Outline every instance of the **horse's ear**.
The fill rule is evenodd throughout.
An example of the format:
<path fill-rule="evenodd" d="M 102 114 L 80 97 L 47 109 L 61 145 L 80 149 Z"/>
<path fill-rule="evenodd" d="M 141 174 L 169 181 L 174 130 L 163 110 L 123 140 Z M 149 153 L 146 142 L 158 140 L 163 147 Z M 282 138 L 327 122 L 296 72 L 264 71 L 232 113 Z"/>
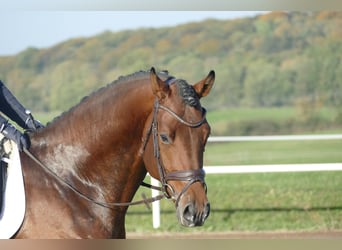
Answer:
<path fill-rule="evenodd" d="M 215 78 L 215 73 L 212 69 L 212 71 L 210 71 L 207 77 L 195 84 L 193 86 L 199 98 L 204 97 L 208 95 L 213 85 Z"/>
<path fill-rule="evenodd" d="M 158 77 L 154 68 L 152 67 L 150 71 L 150 75 L 152 88 L 153 93 L 159 100 L 163 99 L 168 95 L 169 91 L 169 85 Z"/>

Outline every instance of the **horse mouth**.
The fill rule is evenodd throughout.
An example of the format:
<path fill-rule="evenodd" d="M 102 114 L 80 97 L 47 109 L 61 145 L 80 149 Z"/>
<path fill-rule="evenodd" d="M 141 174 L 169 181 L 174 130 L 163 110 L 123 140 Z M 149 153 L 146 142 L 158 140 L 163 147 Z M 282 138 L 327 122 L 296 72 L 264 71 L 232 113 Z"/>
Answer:
<path fill-rule="evenodd" d="M 203 207 L 199 209 L 196 204 L 192 203 L 190 203 L 184 206 L 179 206 L 177 209 L 177 216 L 180 223 L 182 225 L 186 227 L 193 227 L 202 226 L 208 217 L 210 213 L 210 203 L 206 203 Z"/>

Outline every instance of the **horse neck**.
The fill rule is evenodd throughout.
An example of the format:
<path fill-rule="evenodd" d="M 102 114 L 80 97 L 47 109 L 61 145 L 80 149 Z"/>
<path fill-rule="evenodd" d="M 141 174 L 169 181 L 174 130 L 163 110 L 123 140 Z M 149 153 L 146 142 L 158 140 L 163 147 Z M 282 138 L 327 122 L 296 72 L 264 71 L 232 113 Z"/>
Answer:
<path fill-rule="evenodd" d="M 143 166 L 141 155 L 139 155 L 142 145 L 142 138 L 144 134 L 144 126 L 149 115 L 152 111 L 154 98 L 147 79 L 135 83 L 115 86 L 89 98 L 32 138 L 32 150 L 35 154 L 40 155 L 42 161 L 61 177 L 80 187 L 88 186 L 97 187 L 95 195 L 103 195 L 103 188 L 110 192 L 110 198 L 103 196 L 103 200 L 119 201 L 131 199 L 146 172 Z M 133 192 L 127 193 L 121 189 L 127 190 L 127 184 Z"/>

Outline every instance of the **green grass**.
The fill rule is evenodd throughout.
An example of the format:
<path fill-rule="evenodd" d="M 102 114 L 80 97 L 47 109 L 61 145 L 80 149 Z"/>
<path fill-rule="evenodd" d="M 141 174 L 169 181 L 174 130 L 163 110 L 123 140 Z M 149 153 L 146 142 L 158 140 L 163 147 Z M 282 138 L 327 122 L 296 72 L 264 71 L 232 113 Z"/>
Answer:
<path fill-rule="evenodd" d="M 300 113 L 296 108 L 292 107 L 275 107 L 269 108 L 271 107 L 264 108 L 260 107 L 256 108 L 251 108 L 242 107 L 238 108 L 235 108 L 219 110 L 211 111 L 207 114 L 209 122 L 213 122 L 213 123 L 225 121 L 226 122 L 237 121 L 262 119 L 283 120 L 283 121 L 293 117 L 299 119 Z M 336 110 L 328 108 L 322 108 L 315 113 L 315 114 L 320 117 L 328 121 L 332 121 L 337 116 Z"/>
<path fill-rule="evenodd" d="M 229 124 L 253 120 L 270 119 L 280 121 L 285 121 L 291 117 L 295 116 L 295 109 L 286 107 L 282 108 L 239 108 L 219 110 L 208 112 L 207 117 L 208 121 L 212 128 L 212 135 L 227 135 L 227 128 Z"/>
<path fill-rule="evenodd" d="M 211 111 L 207 113 L 207 118 L 212 128 L 212 135 L 243 135 L 256 134 L 260 135 L 267 134 L 290 134 L 321 133 L 325 133 L 330 130 L 330 133 L 335 133 L 334 129 L 341 132 L 342 127 L 337 118 L 338 116 L 337 110 L 326 108 L 321 108 L 313 113 L 309 116 L 302 113 L 294 107 L 279 107 L 277 108 L 236 108 Z"/>
<path fill-rule="evenodd" d="M 171 201 L 165 200 L 161 201 L 161 227 L 153 230 L 151 211 L 147 210 L 145 206 L 130 207 L 126 219 L 126 228 L 128 232 L 182 232 L 191 234 L 193 232 L 223 232 L 246 231 L 295 231 L 342 230 L 342 172 L 313 172 L 311 173 L 276 173 L 254 174 L 208 175 L 206 179 L 208 186 L 208 197 L 211 203 L 211 214 L 203 227 L 193 228 L 185 228 L 179 225 L 175 213 L 175 208 Z M 142 189 L 137 193 L 137 199 L 142 191 L 147 192 Z"/>
<path fill-rule="evenodd" d="M 296 110 L 291 107 L 282 107 L 280 108 L 234 108 L 230 109 L 218 110 L 208 112 L 207 117 L 208 115 L 208 121 L 211 123 L 223 122 L 232 121 L 251 120 L 258 119 L 270 119 L 283 120 L 287 119 L 296 115 Z"/>
<path fill-rule="evenodd" d="M 205 153 L 205 165 L 238 165 L 261 164 L 280 164 L 303 163 L 321 163 L 342 162 L 342 155 L 341 151 L 342 147 L 342 140 L 316 140 L 311 141 L 285 141 L 263 142 L 240 142 L 218 143 L 208 143 Z"/>

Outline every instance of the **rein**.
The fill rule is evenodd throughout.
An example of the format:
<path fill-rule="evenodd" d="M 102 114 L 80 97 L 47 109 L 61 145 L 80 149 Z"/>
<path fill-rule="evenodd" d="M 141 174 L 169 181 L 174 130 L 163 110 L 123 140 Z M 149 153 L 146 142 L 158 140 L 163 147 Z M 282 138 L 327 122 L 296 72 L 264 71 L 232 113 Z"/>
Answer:
<path fill-rule="evenodd" d="M 157 99 L 154 104 L 153 119 L 150 127 L 147 133 L 145 142 L 143 146 L 144 151 L 151 134 L 151 132 L 153 137 L 154 157 L 156 158 L 161 185 L 161 187 L 154 186 L 143 182 L 139 185 L 163 192 L 161 195 L 133 202 L 116 202 L 110 203 L 98 201 L 86 195 L 59 176 L 43 163 L 27 149 L 23 147 L 23 152 L 30 158 L 51 175 L 78 195 L 86 200 L 103 207 L 110 208 L 121 206 L 139 205 L 144 204 L 148 206 L 148 204 L 163 198 L 172 199 L 176 201 L 176 207 L 181 197 L 193 183 L 200 182 L 203 184 L 206 192 L 207 188 L 204 179 L 205 174 L 204 169 L 174 171 L 176 172 L 166 173 L 161 161 L 158 139 L 158 125 L 157 118 L 158 110 L 161 109 L 167 112 L 181 123 L 192 128 L 200 127 L 205 122 L 206 116 L 206 110 L 202 107 L 202 119 L 198 122 L 193 123 L 186 121 L 168 108 L 159 104 Z M 177 197 L 173 187 L 167 182 L 170 181 L 186 181 L 188 182 Z M 170 190 L 171 194 L 167 191 Z"/>

